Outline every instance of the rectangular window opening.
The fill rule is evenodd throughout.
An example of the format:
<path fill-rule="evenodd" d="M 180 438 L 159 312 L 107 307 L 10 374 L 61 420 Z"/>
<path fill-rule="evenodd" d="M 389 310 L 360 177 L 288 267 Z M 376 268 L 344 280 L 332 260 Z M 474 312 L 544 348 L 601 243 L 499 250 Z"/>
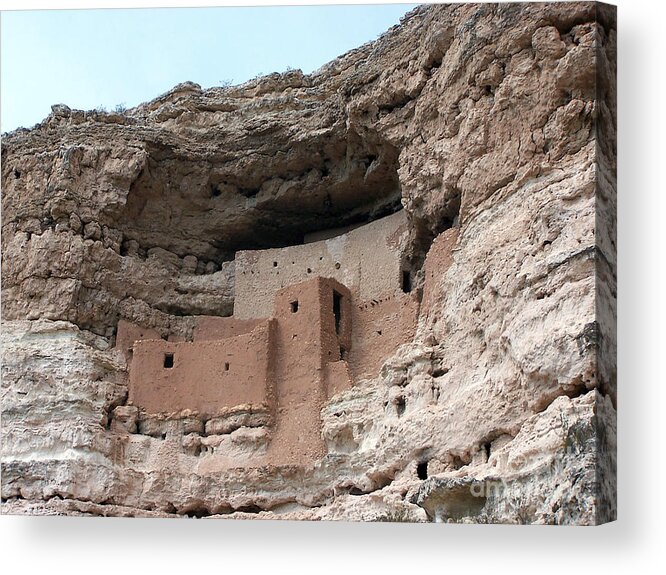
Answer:
<path fill-rule="evenodd" d="M 164 358 L 164 368 L 173 368 L 174 364 L 174 354 L 172 353 L 165 353 Z"/>
<path fill-rule="evenodd" d="M 298 299 L 290 303 L 291 311 L 292 313 L 296 313 L 298 311 L 299 307 Z"/>
<path fill-rule="evenodd" d="M 340 336 L 340 329 L 342 317 L 342 300 L 343 296 L 334 290 L 333 293 L 333 311 L 335 319 L 335 330 L 337 335 Z"/>
<path fill-rule="evenodd" d="M 411 272 L 407 270 L 403 270 L 402 275 L 402 291 L 405 293 L 410 293 L 412 290 L 412 281 Z"/>
<path fill-rule="evenodd" d="M 225 362 L 224 366 L 224 370 L 227 371 L 229 371 L 230 367 L 230 363 L 229 362 Z"/>

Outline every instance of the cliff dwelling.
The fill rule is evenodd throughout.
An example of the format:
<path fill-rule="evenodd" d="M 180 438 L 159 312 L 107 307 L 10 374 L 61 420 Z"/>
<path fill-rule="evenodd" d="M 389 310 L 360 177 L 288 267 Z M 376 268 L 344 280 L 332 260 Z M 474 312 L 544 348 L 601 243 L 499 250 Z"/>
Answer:
<path fill-rule="evenodd" d="M 435 4 L 414 8 L 396 27 L 308 74 L 296 69 L 257 77 L 241 84 L 206 88 L 188 81 L 151 100 L 122 111 L 80 110 L 59 103 L 41 124 L 2 137 L 2 512 L 156 516 L 218 516 L 330 520 L 595 524 L 615 518 L 616 364 L 615 11 L 594 2 L 541 3 Z"/>
<path fill-rule="evenodd" d="M 376 377 L 383 362 L 402 344 L 413 340 L 420 306 L 417 292 L 412 292 L 411 272 L 405 268 L 405 249 L 409 240 L 405 211 L 401 211 L 347 231 L 336 229 L 306 235 L 303 244 L 271 249 L 238 251 L 235 258 L 235 297 L 232 317 L 198 316 L 190 341 L 171 333 L 163 339 L 158 332 L 120 319 L 115 346 L 125 354 L 129 370 L 129 406 L 136 408 L 136 422 L 131 425 L 137 432 L 166 438 L 166 428 L 198 419 L 202 436 L 212 436 L 244 427 L 263 430 L 261 449 L 245 460 L 233 460 L 230 465 L 308 465 L 327 453 L 321 434 L 320 410 L 327 401 L 364 378 Z"/>

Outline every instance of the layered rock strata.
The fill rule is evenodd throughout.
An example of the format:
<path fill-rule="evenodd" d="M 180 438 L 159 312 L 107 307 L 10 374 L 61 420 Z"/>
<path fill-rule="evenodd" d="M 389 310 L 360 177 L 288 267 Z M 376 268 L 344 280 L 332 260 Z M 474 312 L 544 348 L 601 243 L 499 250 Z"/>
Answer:
<path fill-rule="evenodd" d="M 124 113 L 86 112 L 58 105 L 40 125 L 2 136 L 2 507 L 4 513 L 160 516 L 172 515 L 310 519 L 596 524 L 615 518 L 615 424 L 616 174 L 615 9 L 592 1 L 576 3 L 431 5 L 417 8 L 378 39 L 340 57 L 307 76 L 296 70 L 262 77 L 238 86 L 204 90 L 189 82 Z M 421 302 L 416 336 L 384 361 L 380 373 L 331 398 L 320 412 L 326 453 L 315 464 L 235 468 L 232 462 L 265 449 L 266 439 L 255 414 L 230 413 L 209 429 L 193 415 L 137 422 L 128 398 L 127 360 L 114 343 L 119 320 L 190 339 L 199 315 L 230 316 L 234 307 L 234 254 L 240 250 L 287 247 L 328 229 L 364 224 L 403 207 L 409 227 L 408 261 Z"/>

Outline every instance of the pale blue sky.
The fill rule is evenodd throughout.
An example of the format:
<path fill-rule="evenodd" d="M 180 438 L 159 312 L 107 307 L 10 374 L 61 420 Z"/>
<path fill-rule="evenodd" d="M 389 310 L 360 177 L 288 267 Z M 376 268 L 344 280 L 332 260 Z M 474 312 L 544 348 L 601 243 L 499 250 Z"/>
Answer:
<path fill-rule="evenodd" d="M 89 109 L 101 106 L 112 109 L 120 103 L 130 107 L 155 97 L 181 82 L 191 80 L 207 88 L 229 81 L 238 84 L 260 74 L 300 67 L 307 74 L 348 50 L 374 39 L 400 20 L 415 4 L 381 5 L 241 7 L 152 9 L 28 11 L 1 12 L 1 131 L 10 131 L 20 126 L 31 127 L 49 115 L 51 104 L 64 103 L 73 108 Z"/>

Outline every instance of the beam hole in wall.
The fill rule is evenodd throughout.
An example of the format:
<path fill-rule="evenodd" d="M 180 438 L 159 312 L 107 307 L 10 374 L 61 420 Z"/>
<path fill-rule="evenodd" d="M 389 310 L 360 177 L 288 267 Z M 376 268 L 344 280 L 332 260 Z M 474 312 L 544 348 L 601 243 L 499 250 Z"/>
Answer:
<path fill-rule="evenodd" d="M 420 480 L 424 480 L 428 478 L 428 461 L 424 461 L 417 464 L 417 475 Z"/>
<path fill-rule="evenodd" d="M 164 356 L 164 368 L 173 368 L 174 364 L 174 354 L 172 353 L 165 353 Z"/>
<path fill-rule="evenodd" d="M 377 335 L 381 336 L 382 334 L 382 330 L 377 330 Z"/>
<path fill-rule="evenodd" d="M 277 267 L 278 266 L 278 262 L 277 261 L 273 261 L 273 267 Z"/>
<path fill-rule="evenodd" d="M 290 303 L 290 308 L 292 313 L 294 313 L 298 312 L 299 306 L 299 304 L 298 300 L 296 300 L 291 302 Z"/>

